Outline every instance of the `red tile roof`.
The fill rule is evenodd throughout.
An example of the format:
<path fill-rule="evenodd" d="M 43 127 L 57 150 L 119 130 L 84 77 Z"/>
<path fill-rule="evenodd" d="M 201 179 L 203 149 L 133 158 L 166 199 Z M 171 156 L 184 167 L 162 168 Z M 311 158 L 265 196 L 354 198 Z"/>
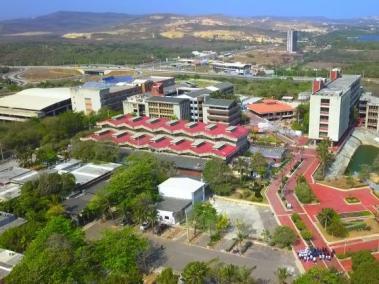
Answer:
<path fill-rule="evenodd" d="M 224 137 L 232 140 L 236 140 L 248 136 L 249 131 L 246 127 L 238 126 L 232 131 L 227 131 L 228 126 L 220 123 L 216 123 L 214 128 L 211 129 L 207 128 L 208 125 L 201 122 L 196 123 L 193 127 L 189 127 L 187 121 L 179 120 L 174 124 L 169 124 L 170 120 L 164 118 L 160 118 L 153 122 L 149 122 L 150 118 L 148 117 L 141 117 L 137 118 L 130 115 L 126 115 L 121 117 L 108 120 L 98 123 L 99 126 L 106 127 L 106 126 L 118 128 L 125 127 L 131 129 L 145 129 L 146 131 L 153 132 L 161 131 L 170 134 L 183 134 L 191 137 L 200 136 L 206 136 L 212 138 L 223 136 Z"/>
<path fill-rule="evenodd" d="M 259 103 L 250 104 L 248 105 L 248 109 L 255 113 L 260 114 L 274 113 L 283 112 L 289 112 L 294 111 L 294 108 L 289 105 L 276 100 L 265 100 Z"/>
<path fill-rule="evenodd" d="M 215 149 L 215 143 L 205 141 L 198 146 L 193 146 L 193 141 L 189 139 L 184 139 L 176 144 L 172 143 L 173 139 L 169 137 L 164 136 L 158 141 L 155 142 L 151 140 L 154 136 L 146 134 L 139 138 L 133 138 L 134 133 L 126 131 L 122 133 L 116 130 L 110 129 L 108 130 L 94 133 L 86 138 L 87 139 L 95 141 L 110 141 L 121 146 L 126 145 L 136 148 L 152 148 L 157 150 L 161 150 L 173 152 L 181 154 L 190 154 L 207 157 L 213 156 L 223 158 L 227 158 L 233 155 L 238 151 L 238 147 L 227 144 L 218 149 Z"/>

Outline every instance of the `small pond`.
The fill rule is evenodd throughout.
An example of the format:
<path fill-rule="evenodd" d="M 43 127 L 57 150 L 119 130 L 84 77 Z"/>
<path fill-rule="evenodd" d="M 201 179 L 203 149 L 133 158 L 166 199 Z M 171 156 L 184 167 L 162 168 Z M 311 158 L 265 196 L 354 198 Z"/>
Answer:
<path fill-rule="evenodd" d="M 358 147 L 358 148 L 354 154 L 347 168 L 346 172 L 354 173 L 355 172 L 359 172 L 361 165 L 365 164 L 370 165 L 372 164 L 375 159 L 379 154 L 379 148 L 374 146 L 368 145 L 363 145 Z"/>

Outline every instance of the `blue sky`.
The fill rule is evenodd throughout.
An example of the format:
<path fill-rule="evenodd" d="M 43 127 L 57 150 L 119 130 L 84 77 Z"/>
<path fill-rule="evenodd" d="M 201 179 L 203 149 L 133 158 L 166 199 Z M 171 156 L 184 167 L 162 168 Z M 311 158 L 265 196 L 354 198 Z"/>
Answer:
<path fill-rule="evenodd" d="M 379 16 L 379 0 L 373 0 L 154 0 L 153 0 L 0 0 L 0 19 L 7 19 L 19 17 L 31 17 L 45 14 L 60 10 L 104 12 L 116 12 L 132 14 L 140 14 L 161 12 L 165 12 L 187 14 L 210 14 L 214 13 L 238 16 L 322 16 L 332 18 L 347 18 L 367 16 Z"/>

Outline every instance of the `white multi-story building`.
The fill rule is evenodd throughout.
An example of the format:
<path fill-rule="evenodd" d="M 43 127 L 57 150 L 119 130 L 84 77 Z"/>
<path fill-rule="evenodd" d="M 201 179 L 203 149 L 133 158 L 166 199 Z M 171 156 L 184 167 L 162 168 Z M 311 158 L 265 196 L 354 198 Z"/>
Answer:
<path fill-rule="evenodd" d="M 287 52 L 290 53 L 295 53 L 297 50 L 297 44 L 298 36 L 298 32 L 293 30 L 289 30 L 287 33 Z"/>
<path fill-rule="evenodd" d="M 333 142 L 338 142 L 352 124 L 354 108 L 357 107 L 362 91 L 360 81 L 362 80 L 360 75 L 341 75 L 339 69 L 333 69 L 330 73 L 330 80 L 320 79 L 322 78 L 316 79 L 313 83 L 313 91 L 310 100 L 310 112 L 309 135 L 309 139 L 319 140 L 328 138 Z"/>
<path fill-rule="evenodd" d="M 212 92 L 209 90 L 205 89 L 201 89 L 189 93 L 183 94 L 178 96 L 178 98 L 181 98 L 190 100 L 191 121 L 198 122 L 202 122 L 203 120 L 203 104 L 206 96 L 207 98 Z"/>

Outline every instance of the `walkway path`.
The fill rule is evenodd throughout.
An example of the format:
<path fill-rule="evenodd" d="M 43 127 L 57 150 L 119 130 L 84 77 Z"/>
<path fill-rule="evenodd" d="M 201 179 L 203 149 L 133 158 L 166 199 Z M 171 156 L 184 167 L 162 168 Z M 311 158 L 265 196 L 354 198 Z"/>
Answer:
<path fill-rule="evenodd" d="M 316 225 L 316 215 L 324 208 L 333 208 L 339 213 L 367 210 L 374 212 L 379 204 L 379 199 L 373 195 L 369 188 L 365 188 L 348 191 L 343 191 L 327 186 L 314 183 L 313 174 L 317 168 L 319 163 L 314 150 L 307 150 L 302 154 L 303 161 L 301 165 L 289 179 L 286 186 L 285 195 L 287 202 L 291 203 L 293 210 L 287 210 L 284 206 L 280 198 L 278 193 L 281 181 L 281 174 L 270 185 L 266 193 L 267 198 L 280 224 L 289 226 L 297 231 L 295 226 L 291 219 L 291 215 L 295 212 L 299 214 L 306 225 L 313 235 L 312 244 L 317 247 L 328 247 L 330 250 L 335 249 L 336 252 L 341 253 L 344 251 L 356 251 L 364 249 L 374 250 L 378 249 L 379 243 L 379 235 L 369 240 L 361 239 L 339 243 L 329 243 L 324 239 Z M 319 204 L 304 205 L 299 202 L 294 193 L 294 189 L 296 185 L 296 178 L 303 174 L 319 201 Z M 341 271 L 346 271 L 350 269 L 351 265 L 348 260 L 340 261 L 335 258 L 329 262 L 323 262 L 316 264 L 326 267 L 334 267 Z M 288 175 L 293 167 L 300 159 L 300 153 L 294 153 L 293 159 L 283 170 L 283 175 Z M 362 203 L 351 205 L 346 203 L 344 198 L 352 196 L 358 198 Z M 306 244 L 301 238 L 298 231 L 299 240 L 294 247 L 295 251 L 305 248 Z M 316 265 L 312 263 L 302 263 L 306 270 Z"/>

